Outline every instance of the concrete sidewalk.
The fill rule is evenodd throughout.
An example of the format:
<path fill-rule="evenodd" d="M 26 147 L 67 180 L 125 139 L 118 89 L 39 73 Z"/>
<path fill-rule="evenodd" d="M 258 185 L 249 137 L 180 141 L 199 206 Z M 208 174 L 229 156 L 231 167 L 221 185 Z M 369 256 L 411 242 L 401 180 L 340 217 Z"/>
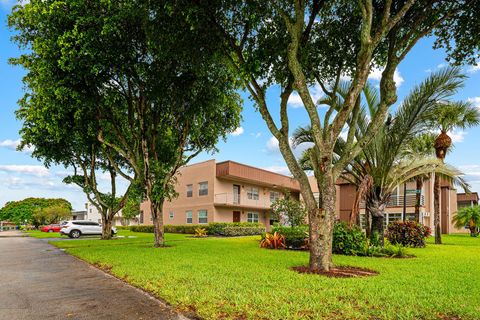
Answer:
<path fill-rule="evenodd" d="M 160 301 L 85 263 L 40 240 L 27 237 L 0 237 L 0 320 L 33 319 L 169 319 L 186 319 Z"/>
<path fill-rule="evenodd" d="M 0 238 L 15 237 L 21 237 L 28 236 L 20 231 L 16 230 L 9 230 L 7 231 L 0 231 Z"/>

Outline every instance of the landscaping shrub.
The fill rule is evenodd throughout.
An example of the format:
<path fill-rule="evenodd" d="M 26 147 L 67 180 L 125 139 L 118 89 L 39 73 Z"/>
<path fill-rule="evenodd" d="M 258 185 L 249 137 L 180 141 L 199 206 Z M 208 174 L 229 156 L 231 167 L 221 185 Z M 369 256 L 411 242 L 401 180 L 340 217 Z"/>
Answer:
<path fill-rule="evenodd" d="M 152 225 L 133 225 L 135 226 L 130 226 L 130 231 L 135 232 L 153 233 L 154 231 L 154 226 Z"/>
<path fill-rule="evenodd" d="M 207 230 L 204 228 L 195 228 L 194 238 L 195 237 L 207 237 Z"/>
<path fill-rule="evenodd" d="M 306 249 L 308 246 L 308 226 L 298 226 L 294 227 L 286 226 L 274 226 L 271 232 L 273 233 L 277 232 L 285 237 L 285 246 L 290 249 Z"/>
<path fill-rule="evenodd" d="M 262 239 L 260 243 L 260 247 L 262 248 L 277 249 L 284 249 L 286 245 L 285 244 L 285 237 L 279 233 L 277 232 L 272 233 L 266 233 L 262 235 Z"/>
<path fill-rule="evenodd" d="M 266 231 L 265 227 L 260 227 L 250 226 L 246 227 L 236 226 L 230 226 L 224 228 L 221 235 L 224 236 L 230 237 L 235 236 L 243 236 L 260 235 L 262 234 Z"/>
<path fill-rule="evenodd" d="M 116 226 L 114 227 L 118 230 L 130 230 L 130 226 Z"/>
<path fill-rule="evenodd" d="M 430 228 L 427 227 L 415 221 L 396 221 L 388 224 L 386 236 L 389 242 L 394 245 L 399 245 L 411 247 L 425 247 L 425 240 L 430 234 Z"/>
<path fill-rule="evenodd" d="M 333 234 L 333 246 L 332 251 L 337 254 L 352 255 L 360 255 L 364 254 L 368 244 L 367 238 L 365 234 L 360 227 L 356 226 L 349 227 L 345 222 L 340 222 L 335 224 Z"/>
<path fill-rule="evenodd" d="M 240 228 L 238 227 L 245 228 L 243 227 L 252 228 L 263 228 L 263 232 L 265 232 L 265 228 L 260 223 L 238 222 L 211 222 L 207 227 L 207 231 L 209 235 L 213 235 L 226 236 L 225 231 L 226 228 Z M 261 234 L 262 232 L 258 233 L 254 233 L 257 234 Z"/>
<path fill-rule="evenodd" d="M 206 228 L 206 226 L 192 225 L 165 225 L 164 227 L 164 231 L 167 233 L 172 233 L 191 234 L 195 234 L 195 229 L 199 228 Z"/>

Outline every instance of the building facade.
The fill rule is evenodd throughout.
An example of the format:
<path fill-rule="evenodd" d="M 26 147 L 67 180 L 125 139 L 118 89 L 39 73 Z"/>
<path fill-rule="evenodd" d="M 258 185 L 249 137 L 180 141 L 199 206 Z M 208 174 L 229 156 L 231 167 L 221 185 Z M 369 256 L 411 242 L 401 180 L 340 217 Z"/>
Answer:
<path fill-rule="evenodd" d="M 94 205 L 90 203 L 86 203 L 85 205 L 86 211 L 83 219 L 76 219 L 79 220 L 85 220 L 92 221 L 100 223 L 102 222 L 102 218 L 101 214 L 98 209 Z M 132 219 L 124 219 L 122 215 L 122 210 L 120 210 L 115 216 L 112 222 L 113 227 L 114 226 L 122 226 L 137 225 L 141 222 L 139 222 L 140 218 L 139 216 Z"/>
<path fill-rule="evenodd" d="M 175 187 L 179 197 L 165 203 L 163 207 L 163 214 L 164 224 L 180 225 L 197 224 L 201 225 L 213 222 L 260 222 L 268 229 L 273 222 L 270 209 L 272 202 L 279 198 L 284 197 L 287 192 L 296 199 L 300 199 L 300 185 L 294 178 L 232 161 L 218 162 L 209 160 L 180 168 Z M 441 226 L 442 233 L 463 233 L 469 230 L 455 228 L 451 221 L 457 210 L 457 205 L 478 203 L 478 195 L 465 195 L 459 194 L 457 204 L 457 193 L 449 181 L 442 181 L 440 198 Z M 417 189 L 414 181 L 397 187 L 388 202 L 384 223 L 385 227 L 391 222 L 402 219 L 405 211 L 405 219 L 416 219 L 415 210 Z M 348 221 L 355 201 L 356 187 L 348 182 L 339 180 L 336 189 L 336 201 L 337 219 L 344 221 Z M 433 230 L 434 224 L 434 204 L 433 187 L 434 181 L 433 175 L 424 182 L 420 194 L 419 221 Z M 150 212 L 150 203 L 145 202 L 141 204 L 141 213 L 138 220 L 138 224 L 152 224 L 152 218 Z M 308 177 L 313 193 L 318 197 L 318 187 L 314 177 Z M 360 219 L 365 225 L 365 205 L 360 204 Z"/>
<path fill-rule="evenodd" d="M 294 178 L 231 161 L 217 163 L 214 159 L 180 168 L 176 183 L 176 189 L 178 197 L 164 204 L 163 209 L 164 223 L 176 225 L 189 224 L 206 224 L 212 222 L 259 222 L 268 228 L 273 222 L 271 218 L 270 209 L 272 202 L 279 198 L 284 197 L 287 192 L 294 198 L 299 198 L 299 184 Z M 141 206 L 140 224 L 151 224 L 152 220 L 149 202 L 144 202 Z"/>

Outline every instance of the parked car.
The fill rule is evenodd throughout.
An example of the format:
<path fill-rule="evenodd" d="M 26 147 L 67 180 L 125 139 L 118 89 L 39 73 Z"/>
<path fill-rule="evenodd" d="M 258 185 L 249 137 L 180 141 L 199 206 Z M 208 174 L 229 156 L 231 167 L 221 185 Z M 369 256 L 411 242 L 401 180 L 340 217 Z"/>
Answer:
<path fill-rule="evenodd" d="M 58 224 L 49 224 L 51 225 L 46 225 L 41 228 L 41 231 L 44 232 L 60 232 L 61 228 L 62 227 Z"/>
<path fill-rule="evenodd" d="M 102 235 L 102 227 L 99 223 L 91 221 L 75 220 L 67 221 L 64 225 L 63 223 L 60 230 L 60 234 L 69 236 L 71 238 L 78 238 L 83 235 Z M 113 235 L 117 233 L 116 228 L 112 227 L 111 231 Z"/>

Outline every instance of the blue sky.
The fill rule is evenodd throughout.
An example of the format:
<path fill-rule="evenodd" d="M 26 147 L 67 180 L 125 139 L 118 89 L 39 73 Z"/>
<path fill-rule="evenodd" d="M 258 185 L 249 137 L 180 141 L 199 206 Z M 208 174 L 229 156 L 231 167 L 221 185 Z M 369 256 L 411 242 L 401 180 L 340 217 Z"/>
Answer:
<path fill-rule="evenodd" d="M 19 55 L 19 50 L 10 40 L 11 34 L 6 26 L 6 18 L 12 4 L 11 0 L 0 0 L 0 206 L 11 200 L 18 200 L 28 197 L 62 197 L 68 199 L 76 209 L 82 209 L 86 200 L 81 190 L 75 187 L 63 184 L 62 179 L 71 171 L 67 168 L 58 167 L 47 169 L 40 162 L 30 157 L 29 149 L 21 152 L 14 150 L 18 142 L 21 123 L 15 117 L 14 113 L 17 108 L 17 100 L 23 95 L 22 78 L 24 72 L 21 68 L 8 65 L 7 58 Z M 215 158 L 219 161 L 233 160 L 283 173 L 288 173 L 285 163 L 271 134 L 246 94 L 242 94 L 244 101 L 243 120 L 240 128 L 225 141 L 218 144 L 219 151 L 213 155 L 204 153 L 197 157 L 194 162 Z M 399 67 L 396 77 L 399 101 L 407 94 L 414 85 L 419 83 L 431 72 L 446 65 L 444 52 L 440 50 L 434 51 L 432 47 L 432 39 L 423 39 L 409 54 Z M 446 161 L 460 168 L 466 175 L 472 186 L 473 191 L 480 191 L 480 127 L 452 132 L 455 148 Z M 464 88 L 454 97 L 458 99 L 469 99 L 480 109 L 480 66 L 464 66 L 465 73 L 469 76 Z M 298 96 L 293 96 L 289 103 L 289 112 L 292 128 L 308 124 L 308 118 L 305 111 L 299 102 Z M 268 102 L 275 114 L 279 101 L 278 88 L 271 88 L 268 93 Z M 372 83 L 377 84 L 378 71 L 371 74 Z M 320 96 L 320 90 L 313 88 L 312 95 L 316 97 Z"/>

